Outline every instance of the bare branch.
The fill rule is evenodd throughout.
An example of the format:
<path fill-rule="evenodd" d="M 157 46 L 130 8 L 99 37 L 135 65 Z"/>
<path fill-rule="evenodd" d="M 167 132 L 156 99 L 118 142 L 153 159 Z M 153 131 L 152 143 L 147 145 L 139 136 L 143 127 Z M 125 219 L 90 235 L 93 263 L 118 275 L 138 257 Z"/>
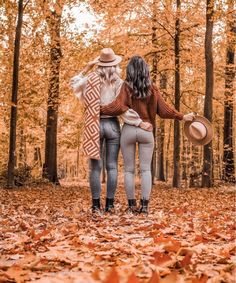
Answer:
<path fill-rule="evenodd" d="M 127 35 L 130 36 L 139 36 L 137 37 L 142 36 L 150 36 L 153 34 L 149 33 L 132 33 L 128 32 Z"/>
<path fill-rule="evenodd" d="M 23 8 L 23 12 L 24 11 L 30 0 L 27 0 L 27 1 L 24 6 Z"/>
<path fill-rule="evenodd" d="M 180 29 L 180 32 L 188 31 L 193 28 L 199 26 L 199 23 L 198 23 L 196 24 L 195 24 L 191 26 L 187 27 L 183 29 Z"/>
<path fill-rule="evenodd" d="M 173 40 L 176 39 L 174 37 L 168 29 L 162 24 L 158 21 L 156 22 L 170 35 Z"/>
<path fill-rule="evenodd" d="M 144 56 L 147 57 L 154 54 L 160 53 L 164 52 L 163 53 L 169 50 L 170 49 L 163 49 L 161 50 L 151 51 L 145 54 Z"/>
<path fill-rule="evenodd" d="M 195 90 L 190 90 L 192 89 L 188 90 L 185 90 L 181 92 L 181 96 L 182 95 L 185 93 L 196 93 L 201 95 L 205 95 L 205 93 Z"/>

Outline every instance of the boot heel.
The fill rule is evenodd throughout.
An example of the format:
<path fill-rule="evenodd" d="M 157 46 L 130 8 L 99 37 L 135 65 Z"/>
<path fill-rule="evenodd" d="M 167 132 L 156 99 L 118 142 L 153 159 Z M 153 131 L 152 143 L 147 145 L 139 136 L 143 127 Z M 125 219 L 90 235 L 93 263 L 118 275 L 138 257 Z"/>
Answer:
<path fill-rule="evenodd" d="M 127 207 L 126 212 L 131 213 L 136 213 L 138 212 L 137 208 L 136 199 L 128 199 L 128 209 Z"/>
<path fill-rule="evenodd" d="M 92 199 L 92 213 L 100 212 L 100 198 L 98 199 Z"/>
<path fill-rule="evenodd" d="M 140 208 L 139 213 L 142 214 L 146 214 L 147 215 L 149 211 L 148 212 L 148 208 L 149 200 L 145 199 L 141 199 L 140 202 L 141 207 Z"/>
<path fill-rule="evenodd" d="M 113 212 L 114 210 L 114 199 L 106 198 L 105 211 L 106 212 Z"/>

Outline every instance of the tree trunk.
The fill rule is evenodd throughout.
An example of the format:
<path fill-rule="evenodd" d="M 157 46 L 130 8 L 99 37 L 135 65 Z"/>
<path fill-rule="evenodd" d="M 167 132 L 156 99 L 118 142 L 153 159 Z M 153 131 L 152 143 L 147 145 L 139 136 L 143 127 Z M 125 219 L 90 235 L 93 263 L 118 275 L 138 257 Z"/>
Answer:
<path fill-rule="evenodd" d="M 175 41 L 174 39 L 175 47 L 175 109 L 179 111 L 180 109 L 180 17 L 179 12 L 180 14 L 181 5 L 180 0 L 175 1 L 177 5 L 177 9 L 175 25 Z M 178 189 L 181 185 L 180 176 L 180 128 L 179 121 L 175 119 L 174 124 L 174 162 L 173 160 L 174 166 L 173 183 L 173 187 L 177 187 Z"/>
<path fill-rule="evenodd" d="M 223 151 L 223 179 L 227 182 L 235 182 L 235 171 L 234 160 L 233 137 L 233 84 L 235 76 L 235 72 L 234 59 L 235 55 L 236 33 L 236 19 L 233 13 L 234 6 L 232 0 L 228 0 L 228 8 L 229 14 L 227 24 L 227 45 L 226 56 L 225 79 L 225 88 L 224 111 L 224 128 Z"/>
<path fill-rule="evenodd" d="M 42 162 L 41 151 L 40 147 L 37 147 L 38 157 L 39 166 L 42 167 Z"/>
<path fill-rule="evenodd" d="M 157 137 L 157 163 L 158 163 L 156 175 L 157 176 L 157 180 L 161 181 L 165 181 L 164 166 L 164 146 L 165 128 L 165 120 L 163 119 L 161 120 L 160 120 L 158 132 Z"/>
<path fill-rule="evenodd" d="M 207 0 L 206 15 L 206 24 L 205 43 L 205 47 L 206 81 L 205 97 L 204 108 L 204 116 L 210 121 L 212 121 L 212 102 L 214 82 L 213 60 L 212 47 L 212 42 L 213 22 L 214 4 L 214 0 Z M 202 187 L 212 187 L 213 183 L 212 172 L 212 164 L 213 156 L 212 141 L 210 143 L 204 146 L 203 174 L 202 175 Z"/>
<path fill-rule="evenodd" d="M 20 133 L 20 137 L 19 152 L 18 165 L 19 167 L 23 167 L 25 166 L 27 162 L 26 161 L 26 142 L 24 134 L 23 128 L 21 128 Z"/>
<path fill-rule="evenodd" d="M 170 145 L 172 126 L 172 121 L 170 121 L 170 123 L 168 133 L 168 137 L 166 151 L 166 168 L 165 168 L 166 170 L 165 175 L 166 175 L 166 179 L 168 182 L 169 172 L 169 155 Z"/>
<path fill-rule="evenodd" d="M 217 121 L 216 128 L 217 143 L 216 154 L 216 163 L 218 166 L 216 168 L 217 178 L 221 180 L 222 180 L 222 168 L 221 159 L 222 161 L 221 152 L 220 142 L 221 140 L 220 129 L 220 125 L 219 121 Z"/>
<path fill-rule="evenodd" d="M 152 45 L 154 49 L 157 49 L 158 42 L 157 41 L 157 33 L 156 35 L 157 27 L 157 1 L 155 0 L 153 0 L 153 4 L 152 27 Z M 152 159 L 152 166 L 151 170 L 152 174 L 152 182 L 154 185 L 155 180 L 157 159 L 157 155 L 156 136 L 156 129 L 153 129 L 154 141 L 154 149 Z M 157 56 L 157 52 L 153 52 L 152 69 L 152 75 L 153 83 L 156 83 L 157 77 L 157 63 L 158 59 Z"/>
<path fill-rule="evenodd" d="M 77 172 L 76 177 L 79 177 L 79 169 L 80 155 L 79 146 L 77 149 L 76 165 L 76 174 Z"/>
<path fill-rule="evenodd" d="M 41 166 L 42 168 L 42 161 L 40 147 L 35 147 L 34 150 L 34 160 L 40 168 Z"/>
<path fill-rule="evenodd" d="M 182 141 L 183 145 L 182 154 L 182 179 L 184 182 L 184 187 L 187 188 L 188 186 L 188 182 L 187 165 L 187 156 L 188 158 L 187 149 L 188 143 L 186 138 L 185 137 L 183 133 L 182 135 Z"/>
<path fill-rule="evenodd" d="M 50 16 L 46 19 L 50 30 L 50 38 L 51 42 L 50 53 L 50 70 L 49 87 L 48 94 L 47 117 L 46 131 L 45 152 L 45 162 L 43 168 L 43 177 L 47 179 L 52 183 L 59 184 L 57 172 L 57 129 L 58 117 L 59 95 L 59 78 L 60 64 L 62 55 L 61 51 L 60 36 L 61 12 L 56 9 L 53 11 L 50 10 Z"/>
<path fill-rule="evenodd" d="M 158 144 L 158 160 L 157 175 L 157 179 L 160 181 L 165 181 L 164 166 L 164 148 L 165 130 L 165 121 L 163 118 L 160 122 L 159 135 L 157 136 Z M 163 73 L 161 74 L 160 83 L 160 90 L 164 95 L 167 88 L 167 77 L 165 73 Z"/>
<path fill-rule="evenodd" d="M 10 188 L 14 187 L 14 177 L 15 161 L 16 139 L 17 116 L 17 101 L 18 91 L 19 69 L 19 64 L 20 46 L 21 32 L 23 20 L 23 0 L 19 0 L 18 5 L 18 17 L 16 31 L 15 35 L 14 52 L 13 72 L 12 91 L 12 97 L 11 101 L 12 105 L 11 107 L 10 130 L 9 155 L 8 166 L 8 170 L 7 187 Z"/>
<path fill-rule="evenodd" d="M 190 176 L 189 187 L 197 187 L 201 186 L 201 177 L 199 162 L 200 164 L 199 157 L 199 148 L 196 146 L 192 145 L 192 156 L 191 160 L 189 164 L 190 170 Z"/>

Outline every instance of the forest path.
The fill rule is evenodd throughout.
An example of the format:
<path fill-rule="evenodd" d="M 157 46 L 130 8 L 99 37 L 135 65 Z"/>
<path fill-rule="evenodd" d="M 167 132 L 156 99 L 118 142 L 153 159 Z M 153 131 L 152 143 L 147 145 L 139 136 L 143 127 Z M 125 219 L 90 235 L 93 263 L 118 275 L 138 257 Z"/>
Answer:
<path fill-rule="evenodd" d="M 173 189 L 162 183 L 157 184 L 153 189 L 148 217 L 141 215 L 131 215 L 124 212 L 127 206 L 123 187 L 119 187 L 116 200 L 116 213 L 92 217 L 90 210 L 90 195 L 88 187 L 82 183 L 78 186 L 70 186 L 54 187 L 47 185 L 36 188 L 27 188 L 8 190 L 0 189 L 0 282 L 24 282 L 37 280 L 39 282 L 127 282 L 130 275 L 134 272 L 138 279 L 131 277 L 129 282 L 149 282 L 154 269 L 161 278 L 152 278 L 154 282 L 234 282 L 235 271 L 233 261 L 235 261 L 235 192 L 233 187 L 220 187 L 212 189 Z"/>

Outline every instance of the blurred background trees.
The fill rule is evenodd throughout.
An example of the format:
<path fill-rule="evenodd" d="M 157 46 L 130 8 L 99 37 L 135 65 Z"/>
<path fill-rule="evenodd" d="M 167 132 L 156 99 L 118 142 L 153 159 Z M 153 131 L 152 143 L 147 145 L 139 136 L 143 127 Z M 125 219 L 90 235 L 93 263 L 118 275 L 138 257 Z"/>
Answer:
<path fill-rule="evenodd" d="M 212 105 L 211 117 L 215 134 L 214 139 L 210 145 L 210 155 L 205 153 L 202 147 L 197 147 L 188 142 L 183 134 L 183 124 L 157 118 L 156 147 L 153 159 L 153 180 L 170 180 L 175 187 L 186 186 L 210 186 L 216 181 L 235 182 L 235 166 L 234 153 L 235 147 L 233 87 L 235 80 L 235 25 L 234 4 L 232 0 L 218 1 L 161 1 L 151 0 L 146 1 L 100 0 L 95 1 L 57 0 L 52 1 L 34 0 L 30 1 L 24 0 L 23 5 L 27 4 L 24 10 L 20 50 L 17 115 L 15 162 L 15 183 L 23 185 L 24 181 L 20 176 L 26 175 L 34 179 L 40 179 L 42 175 L 50 181 L 57 183 L 60 178 L 79 180 L 87 179 L 87 162 L 80 149 L 83 121 L 83 107 L 74 96 L 69 86 L 70 78 L 79 72 L 87 62 L 98 55 L 101 48 L 109 46 L 124 57 L 121 66 L 125 77 L 125 67 L 130 57 L 135 54 L 143 55 L 150 66 L 152 77 L 168 103 L 178 108 L 184 113 L 194 111 L 202 115 L 207 112 L 206 107 Z M 0 88 L 0 174 L 3 181 L 6 177 L 7 167 L 9 157 L 9 141 L 14 44 L 18 7 L 18 0 L 1 1 L 0 12 L 1 21 L 0 30 Z M 212 56 L 214 63 L 212 70 L 206 67 L 205 53 L 210 51 L 204 44 L 205 40 L 212 43 Z M 208 17 L 212 23 L 212 39 L 207 31 Z M 207 71 L 211 71 L 214 76 L 213 80 L 207 80 Z M 211 96 L 207 96 L 206 82 L 212 90 Z M 212 165 L 208 171 L 205 166 L 209 160 Z M 209 7 L 214 11 L 213 15 L 208 11 Z M 78 26 L 79 21 L 84 24 Z"/>

